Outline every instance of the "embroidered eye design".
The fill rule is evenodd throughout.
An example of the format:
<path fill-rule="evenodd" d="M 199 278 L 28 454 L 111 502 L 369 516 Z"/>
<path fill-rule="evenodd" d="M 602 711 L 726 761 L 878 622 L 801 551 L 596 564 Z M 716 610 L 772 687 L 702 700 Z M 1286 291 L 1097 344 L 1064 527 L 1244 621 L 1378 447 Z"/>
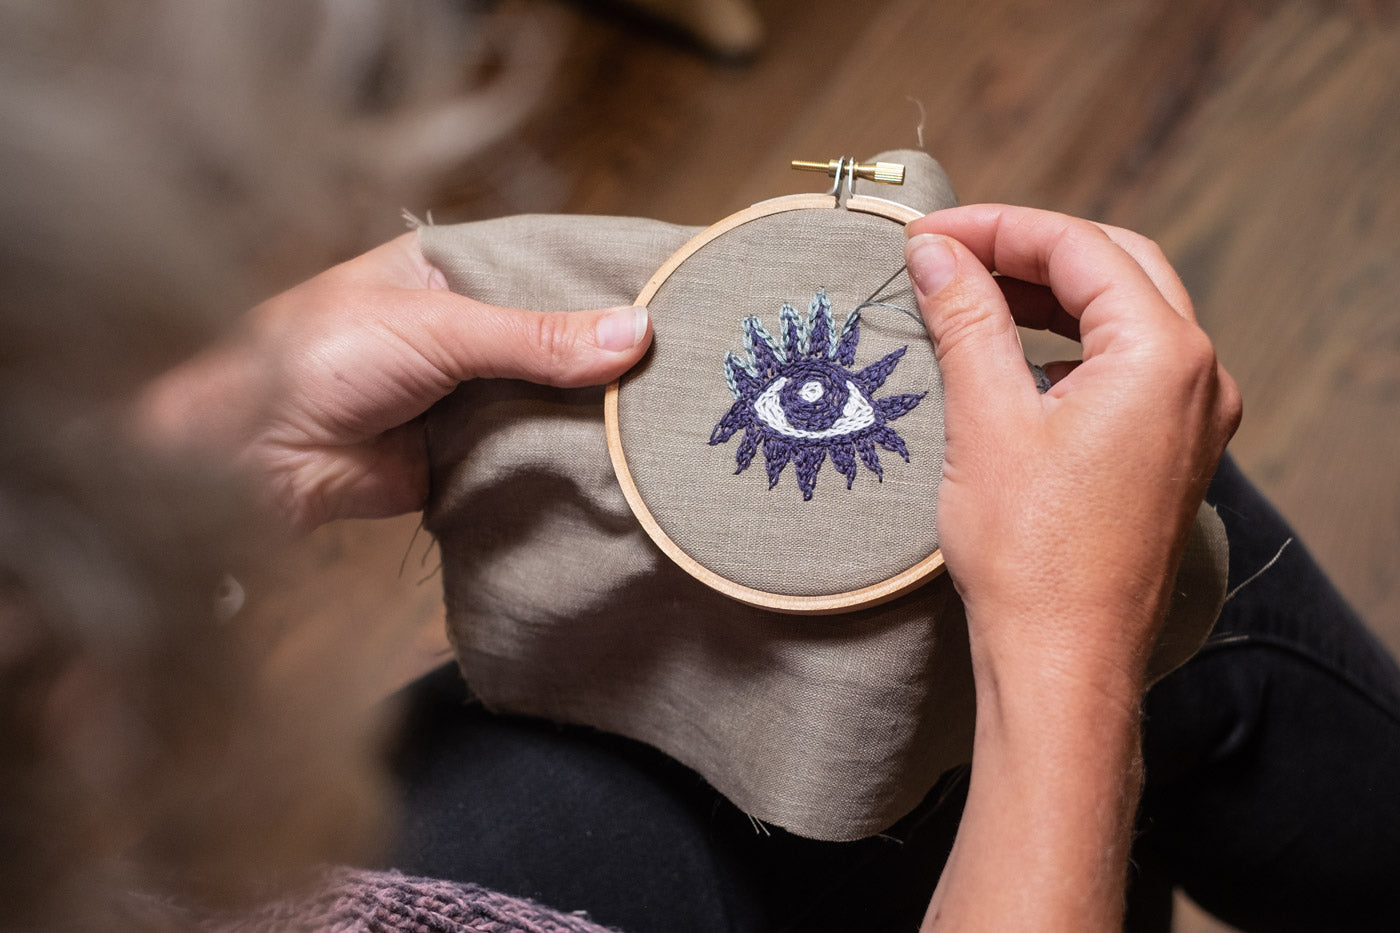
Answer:
<path fill-rule="evenodd" d="M 715 427 L 708 443 L 720 445 L 742 430 L 743 434 L 736 452 L 737 475 L 748 468 L 761 442 L 770 489 L 776 486 L 786 464 L 791 460 L 805 501 L 812 498 L 818 471 L 827 456 L 851 489 L 858 471 L 857 459 L 882 482 L 884 472 L 875 448 L 881 447 L 909 460 L 906 443 L 888 424 L 915 408 L 925 393 L 874 397 L 908 349 L 903 347 L 858 371 L 852 371 L 859 339 L 860 309 L 852 310 L 836 333 L 830 302 L 823 289 L 812 300 L 805 319 L 788 303 L 780 310 L 782 341 L 774 338 L 755 315 L 743 319 L 745 354 L 728 353 L 725 360 L 726 380 L 736 401 Z"/>

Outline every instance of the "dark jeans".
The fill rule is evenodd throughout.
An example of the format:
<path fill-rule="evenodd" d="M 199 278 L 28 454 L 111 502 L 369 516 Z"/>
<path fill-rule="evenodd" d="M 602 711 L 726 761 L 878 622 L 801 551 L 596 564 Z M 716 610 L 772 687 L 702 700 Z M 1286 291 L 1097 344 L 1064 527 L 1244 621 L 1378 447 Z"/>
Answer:
<path fill-rule="evenodd" d="M 408 689 L 404 744 L 395 761 L 402 788 L 402 830 L 391 865 L 411 874 L 479 883 L 568 910 L 586 909 L 594 919 L 629 932 L 915 930 L 950 848 L 966 793 L 966 768 L 947 773 L 916 810 L 882 836 L 851 843 L 820 843 L 754 824 L 690 771 L 647 746 L 595 731 L 491 714 L 472 704 L 454 668 L 444 668 Z M 1143 739 L 1147 781 L 1139 816 L 1129 917 L 1132 929 L 1167 929 L 1173 884 L 1225 920 L 1246 930 L 1400 930 L 1400 670 L 1328 581 L 1296 539 L 1269 570 L 1233 594 L 1203 651 L 1149 691 Z M 1231 591 L 1270 561 L 1292 531 L 1227 458 L 1207 497 L 1220 511 L 1231 541 Z"/>

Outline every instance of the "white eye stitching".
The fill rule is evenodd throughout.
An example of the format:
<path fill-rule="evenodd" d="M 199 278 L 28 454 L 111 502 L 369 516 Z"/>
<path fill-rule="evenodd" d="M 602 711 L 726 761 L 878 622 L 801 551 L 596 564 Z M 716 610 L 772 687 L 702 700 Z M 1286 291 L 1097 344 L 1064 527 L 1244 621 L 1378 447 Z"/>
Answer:
<path fill-rule="evenodd" d="M 804 430 L 794 427 L 783 410 L 778 396 L 788 381 L 788 377 L 779 377 L 754 401 L 754 411 L 764 423 L 779 433 L 790 437 L 815 440 L 853 434 L 874 424 L 877 418 L 871 404 L 851 381 L 847 380 L 848 398 L 840 416 L 829 428 L 819 431 Z"/>

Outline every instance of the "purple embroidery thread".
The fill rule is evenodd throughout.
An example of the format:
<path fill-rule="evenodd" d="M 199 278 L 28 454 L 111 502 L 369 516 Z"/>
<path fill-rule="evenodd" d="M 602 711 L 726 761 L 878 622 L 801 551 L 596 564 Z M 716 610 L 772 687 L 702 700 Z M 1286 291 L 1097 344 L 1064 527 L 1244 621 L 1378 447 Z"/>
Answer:
<path fill-rule="evenodd" d="M 907 445 L 888 424 L 915 408 L 925 393 L 874 397 L 908 349 L 901 347 L 863 369 L 852 373 L 859 337 L 860 311 L 852 310 L 836 332 L 828 296 L 820 289 L 812 300 L 805 319 L 786 302 L 780 310 L 782 341 L 774 338 L 755 315 L 743 319 L 745 354 L 728 353 L 725 360 L 726 381 L 736 401 L 715 427 L 708 443 L 723 444 L 738 432 L 743 431 L 736 453 L 737 475 L 748 468 L 761 444 L 770 489 L 776 486 L 787 462 L 792 462 L 804 500 L 811 500 L 819 469 L 827 456 L 851 489 L 857 474 L 857 459 L 882 482 L 884 472 L 875 448 L 881 447 L 909 461 Z"/>

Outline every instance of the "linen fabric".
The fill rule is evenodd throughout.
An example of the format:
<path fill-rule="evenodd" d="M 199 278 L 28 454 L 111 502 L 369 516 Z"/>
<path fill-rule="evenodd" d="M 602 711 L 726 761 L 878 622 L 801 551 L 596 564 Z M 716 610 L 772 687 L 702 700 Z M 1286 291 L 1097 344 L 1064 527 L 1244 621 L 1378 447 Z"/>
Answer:
<path fill-rule="evenodd" d="M 470 689 L 490 708 L 591 726 L 652 744 L 696 771 L 742 810 L 805 837 L 849 841 L 879 833 L 913 808 L 944 771 L 970 758 L 974 704 L 963 607 L 946 575 L 888 604 L 828 617 L 787 616 L 744 606 L 705 587 L 674 565 L 647 537 L 626 504 L 607 455 L 600 388 L 563 390 L 506 380 L 479 380 L 464 384 L 430 412 L 427 425 L 432 491 L 424 522 L 441 547 L 449 634 Z M 490 303 L 550 311 L 631 304 L 655 270 L 697 230 L 638 218 L 528 216 L 418 230 L 424 252 L 456 291 Z M 1183 559 L 1166 628 L 1150 662 L 1156 678 L 1188 658 L 1207 635 L 1223 600 L 1227 558 L 1223 528 L 1211 509 L 1201 508 Z M 855 491 L 899 494 L 895 475 L 925 482 L 941 456 L 941 419 L 910 436 L 910 464 L 892 454 L 884 485 L 862 472 L 851 491 L 828 463 L 812 501 L 804 502 L 790 479 L 769 492 L 762 474 L 732 476 L 732 446 L 700 449 L 697 456 L 714 458 L 717 479 L 744 481 L 745 495 L 770 495 L 794 509 L 830 508 Z M 906 186 L 895 195 L 923 212 L 955 203 L 942 169 L 924 153 L 900 151 L 876 157 L 906 163 Z M 629 425 L 653 424 L 659 437 L 673 424 L 673 400 L 661 393 L 624 413 Z M 715 408 L 701 406 L 690 418 L 720 418 L 726 404 L 721 357 L 697 363 Z M 871 282 L 870 256 L 854 250 L 818 276 L 826 282 Z M 732 528 L 714 541 L 733 554 L 766 547 L 763 522 Z M 744 243 L 743 263 L 771 265 L 787 243 L 775 232 Z M 939 412 L 935 373 L 919 363 L 908 377 L 931 392 L 909 416 Z M 643 480 L 651 496 L 683 495 L 689 481 L 656 474 Z M 903 559 L 891 544 L 891 567 L 851 565 L 853 575 L 889 577 Z M 856 508 L 836 517 L 847 526 L 870 529 L 871 514 Z M 737 577 L 763 583 L 757 563 L 725 565 Z M 838 569 L 847 557 L 834 539 L 820 555 Z M 914 338 L 905 330 L 871 338 L 873 347 Z M 856 192 L 890 198 L 891 189 L 857 181 Z M 794 298 L 820 281 L 814 278 L 794 284 Z M 899 317 L 871 314 L 882 327 Z M 927 536 L 911 549 L 927 555 Z M 898 264 L 873 279 L 872 291 Z M 838 289 L 847 301 L 855 284 Z"/>

